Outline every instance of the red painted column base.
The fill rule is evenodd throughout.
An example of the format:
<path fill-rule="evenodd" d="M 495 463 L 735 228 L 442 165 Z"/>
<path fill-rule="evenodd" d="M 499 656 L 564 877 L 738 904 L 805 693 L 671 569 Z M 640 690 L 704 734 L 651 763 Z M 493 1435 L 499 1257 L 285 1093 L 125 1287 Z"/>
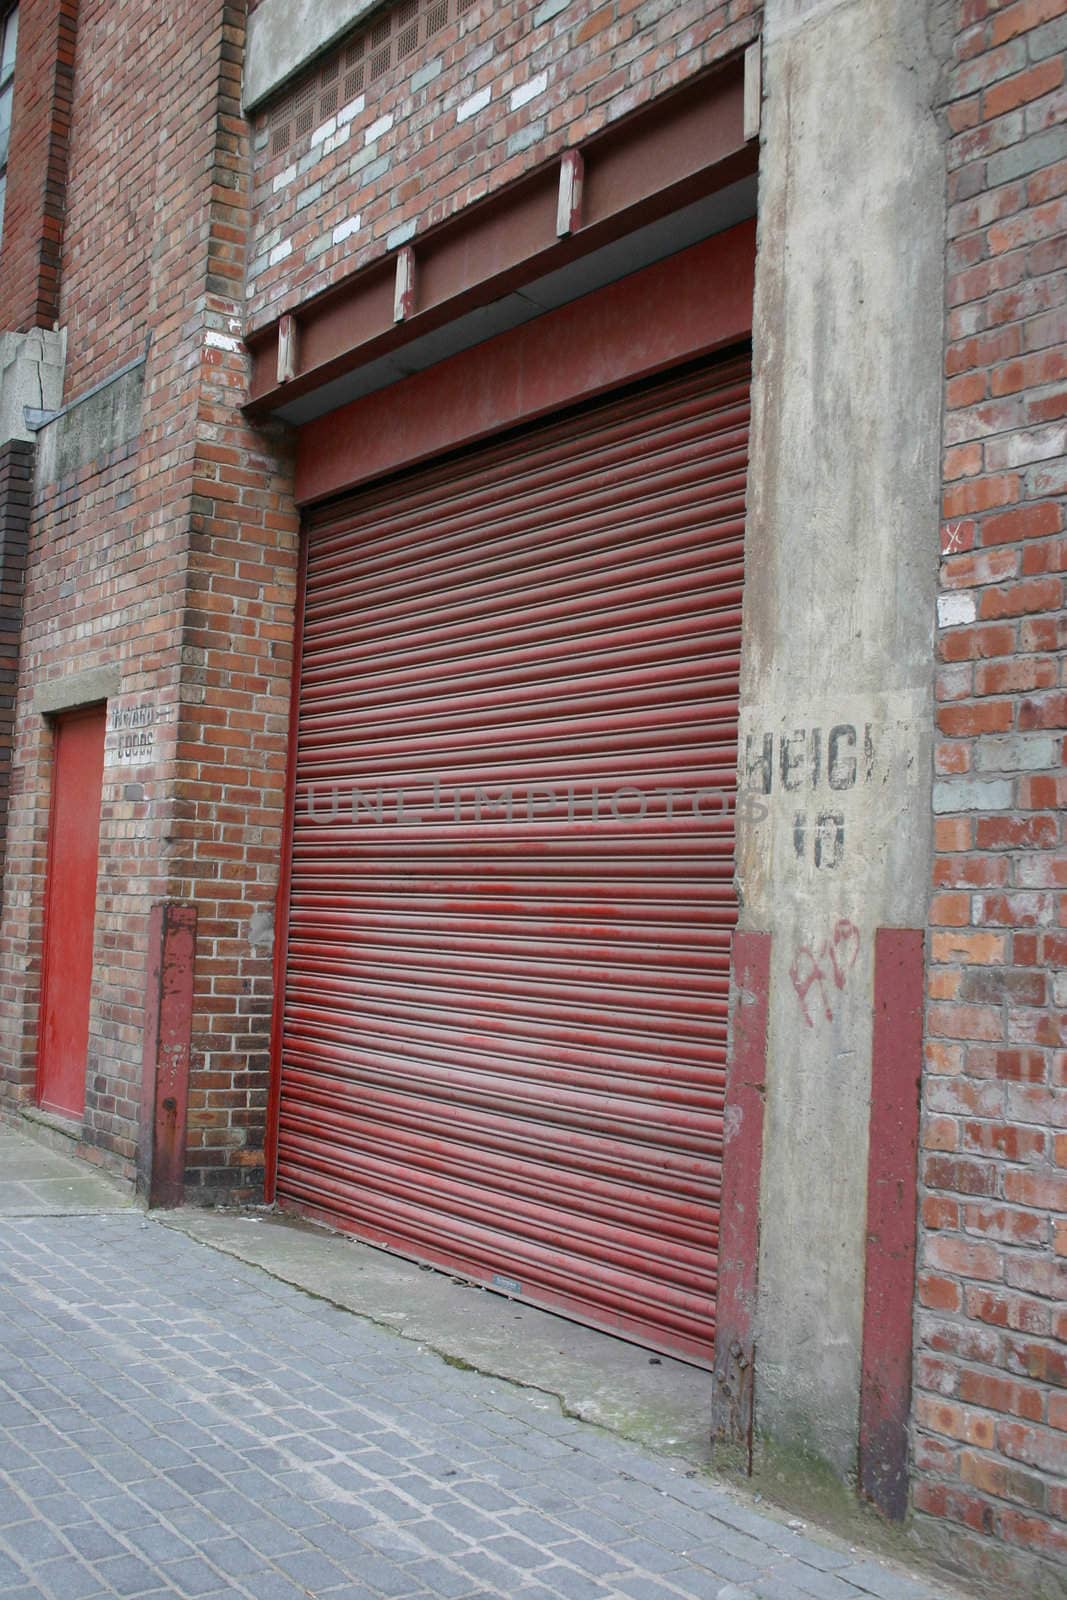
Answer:
<path fill-rule="evenodd" d="M 183 1201 L 197 915 L 195 905 L 164 901 L 154 906 L 150 914 L 146 987 L 138 1187 L 151 1207 L 176 1208 Z"/>
<path fill-rule="evenodd" d="M 731 1026 L 724 1123 L 724 1144 L 712 1423 L 713 1443 L 743 1453 L 745 1469 L 751 1473 L 754 1405 L 756 1296 L 760 1223 L 760 1197 L 771 946 L 771 935 L 764 932 L 739 932 L 734 936 Z"/>
<path fill-rule="evenodd" d="M 865 1288 L 860 1407 L 859 1472 L 861 1493 L 888 1518 L 899 1521 L 906 1515 L 908 1499 L 908 1431 L 912 1370 L 912 1326 L 916 1261 L 917 1175 L 923 1036 L 924 937 L 921 930 L 881 928 L 876 933 Z"/>

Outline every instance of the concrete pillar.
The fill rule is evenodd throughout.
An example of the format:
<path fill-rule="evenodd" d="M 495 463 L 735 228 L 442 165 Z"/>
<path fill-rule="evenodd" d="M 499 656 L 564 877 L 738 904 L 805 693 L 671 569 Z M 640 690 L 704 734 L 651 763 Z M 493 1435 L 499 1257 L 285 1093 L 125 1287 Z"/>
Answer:
<path fill-rule="evenodd" d="M 738 870 L 743 929 L 772 934 L 755 1366 L 756 1444 L 820 1459 L 842 1476 L 855 1472 L 860 1408 L 876 930 L 924 927 L 930 871 L 933 638 L 938 532 L 945 172 L 938 118 L 939 50 L 926 25 L 939 8 L 909 0 L 768 0 L 765 15 L 759 236 L 754 336 L 754 429 L 750 473 L 741 730 L 741 783 L 760 803 L 739 808 Z"/>
<path fill-rule="evenodd" d="M 34 328 L 24 332 L 0 332 L 0 446 L 11 440 L 33 441 L 35 431 L 27 425 L 26 411 L 37 414 L 58 410 L 62 400 L 66 339 L 66 331 Z"/>

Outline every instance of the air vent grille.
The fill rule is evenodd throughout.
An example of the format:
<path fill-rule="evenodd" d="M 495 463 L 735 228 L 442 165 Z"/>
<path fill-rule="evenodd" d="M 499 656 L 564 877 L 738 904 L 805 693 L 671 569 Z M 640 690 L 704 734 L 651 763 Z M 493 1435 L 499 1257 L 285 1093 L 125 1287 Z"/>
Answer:
<path fill-rule="evenodd" d="M 373 19 L 361 32 L 347 38 L 264 109 L 259 125 L 267 131 L 270 157 L 286 153 L 337 112 L 338 108 L 372 89 L 377 95 L 385 86 L 385 80 L 398 68 L 413 65 L 412 58 L 450 24 L 471 10 L 477 0 L 401 0 Z"/>

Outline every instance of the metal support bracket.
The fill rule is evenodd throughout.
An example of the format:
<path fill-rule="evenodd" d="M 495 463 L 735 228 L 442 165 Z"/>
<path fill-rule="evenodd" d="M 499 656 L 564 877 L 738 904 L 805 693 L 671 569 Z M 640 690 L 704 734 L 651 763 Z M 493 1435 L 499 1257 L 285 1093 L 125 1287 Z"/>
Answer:
<path fill-rule="evenodd" d="M 291 381 L 297 376 L 299 331 L 296 319 L 291 314 L 285 314 L 280 318 L 278 328 L 277 381 L 280 384 Z"/>
<path fill-rule="evenodd" d="M 416 282 L 416 268 L 414 252 L 411 246 L 407 245 L 399 250 L 396 260 L 396 275 L 394 301 L 394 321 L 401 322 L 410 318 L 415 312 Z"/>
<path fill-rule="evenodd" d="M 568 150 L 562 157 L 560 172 L 559 194 L 557 210 L 557 233 L 560 238 L 579 231 L 582 223 L 582 212 L 584 169 L 584 160 L 579 150 Z"/>

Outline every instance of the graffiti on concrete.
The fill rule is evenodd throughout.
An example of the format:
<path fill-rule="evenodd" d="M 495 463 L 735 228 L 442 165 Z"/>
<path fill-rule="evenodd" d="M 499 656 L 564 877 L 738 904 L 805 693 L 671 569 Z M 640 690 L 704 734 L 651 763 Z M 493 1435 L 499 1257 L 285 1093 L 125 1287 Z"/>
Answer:
<path fill-rule="evenodd" d="M 815 1024 L 808 1001 L 815 989 L 819 996 L 810 1002 L 817 1006 L 820 1001 L 825 1020 L 833 1021 L 831 1001 L 834 997 L 833 990 L 844 990 L 849 973 L 856 963 L 860 947 L 860 933 L 849 918 L 837 918 L 830 934 L 817 947 L 813 944 L 799 945 L 790 968 L 790 975 L 806 1025 L 813 1028 Z"/>
<path fill-rule="evenodd" d="M 817 867 L 835 868 L 841 860 L 844 852 L 845 830 L 845 820 L 842 812 L 823 812 L 814 817 L 814 828 L 809 828 L 809 819 L 806 813 L 797 812 L 794 819 L 793 836 L 795 853 L 799 859 L 804 859 L 810 847 L 813 863 Z"/>
<path fill-rule="evenodd" d="M 833 725 L 826 734 L 821 727 L 799 728 L 788 734 L 749 734 L 745 740 L 744 773 L 747 789 L 770 795 L 776 788 L 795 794 L 803 789 L 817 790 L 824 780 L 832 791 L 840 792 L 852 789 L 859 783 L 870 783 L 874 774 L 875 750 L 871 724 L 860 727 L 848 723 Z"/>
<path fill-rule="evenodd" d="M 800 727 L 789 733 L 749 734 L 745 741 L 742 778 L 749 793 L 794 795 L 829 790 L 832 797 L 872 783 L 875 771 L 875 747 L 871 723 L 860 725 L 842 722 L 828 726 Z M 813 814 L 799 809 L 793 814 L 793 845 L 798 861 L 809 860 L 814 867 L 832 869 L 840 864 L 845 850 L 845 813 L 839 809 L 826 809 Z"/>

